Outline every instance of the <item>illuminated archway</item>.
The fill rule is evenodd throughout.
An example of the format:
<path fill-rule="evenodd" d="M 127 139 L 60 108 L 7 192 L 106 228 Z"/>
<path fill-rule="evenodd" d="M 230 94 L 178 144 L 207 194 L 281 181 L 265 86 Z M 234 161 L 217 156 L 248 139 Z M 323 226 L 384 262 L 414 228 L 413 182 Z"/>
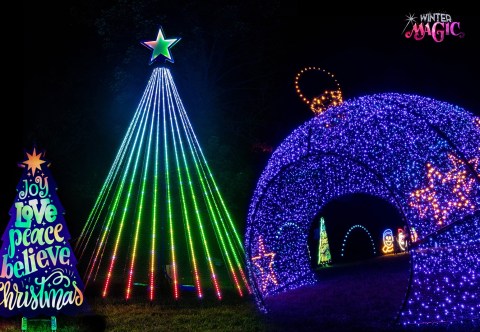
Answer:
<path fill-rule="evenodd" d="M 313 219 L 327 202 L 339 196 L 358 193 L 373 195 L 389 202 L 398 209 L 408 227 L 414 227 L 419 239 L 410 249 L 413 269 L 410 285 L 399 321 L 404 324 L 436 323 L 448 321 L 480 319 L 480 298 L 468 296 L 480 289 L 480 282 L 473 271 L 480 271 L 480 230 L 480 179 L 478 173 L 480 131 L 475 116 L 459 107 L 419 96 L 392 93 L 373 95 L 345 101 L 341 106 L 329 108 L 324 114 L 305 123 L 288 136 L 273 154 L 259 181 L 250 206 L 247 224 L 245 244 L 249 275 L 260 308 L 265 310 L 263 298 L 316 282 L 303 241 Z M 258 265 L 252 263 L 252 257 L 258 256 L 260 242 L 274 257 L 260 273 Z M 279 229 L 286 221 L 296 223 L 296 232 L 283 232 L 281 239 L 277 235 Z M 295 243 L 287 253 L 281 249 L 281 242 Z"/>
<path fill-rule="evenodd" d="M 357 224 L 350 227 L 344 237 L 342 243 L 341 254 L 342 258 L 344 256 L 346 244 L 349 237 L 352 232 L 353 231 L 357 229 L 364 231 L 368 236 L 370 240 L 372 246 L 373 254 L 374 256 L 377 253 L 374 241 L 370 233 L 366 227 Z"/>

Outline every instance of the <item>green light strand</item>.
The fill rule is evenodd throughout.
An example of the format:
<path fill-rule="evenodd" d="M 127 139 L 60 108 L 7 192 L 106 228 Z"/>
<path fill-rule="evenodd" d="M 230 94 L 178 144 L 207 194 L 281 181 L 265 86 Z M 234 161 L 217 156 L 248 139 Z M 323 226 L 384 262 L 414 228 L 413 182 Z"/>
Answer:
<path fill-rule="evenodd" d="M 119 184 L 117 184 L 117 188 L 114 200 L 113 206 L 110 210 L 111 203 L 109 206 L 110 214 L 107 220 L 107 226 L 104 230 L 104 233 L 96 255 L 95 260 L 96 261 L 99 254 L 100 254 L 100 258 L 95 271 L 94 280 L 96 280 L 100 267 L 102 264 L 104 253 L 106 249 L 106 245 L 110 236 L 111 231 L 113 227 L 111 227 L 119 205 L 122 196 L 125 183 L 130 167 L 139 136 L 142 131 L 142 127 L 146 122 L 148 118 L 148 111 L 147 104 L 152 91 L 154 87 L 154 80 L 151 76 L 152 85 L 150 86 L 146 101 L 142 107 L 142 117 L 139 125 L 137 131 L 133 146 L 131 150 L 127 164 L 123 173 L 123 177 Z M 99 240 L 97 238 L 97 246 Z M 91 266 L 94 267 L 95 263 Z"/>
<path fill-rule="evenodd" d="M 238 233 L 228 210 L 217 185 L 203 152 L 194 131 L 190 121 L 187 116 L 188 126 L 193 135 L 197 148 L 200 152 L 202 159 L 203 163 L 208 171 L 209 177 L 215 189 L 215 191 L 230 224 L 231 230 L 234 233 L 238 248 L 244 253 L 243 243 Z M 179 107 L 180 111 L 186 114 L 183 104 L 180 98 L 178 96 L 179 103 Z M 173 89 L 174 95 L 179 96 L 175 86 L 174 84 Z"/>
<path fill-rule="evenodd" d="M 97 249 L 96 253 L 91 256 L 88 266 L 90 271 L 86 279 L 85 286 L 87 285 L 91 277 L 92 273 L 97 265 L 97 273 L 102 261 L 97 264 L 98 257 L 100 253 L 106 244 L 106 239 L 110 232 L 110 227 L 118 206 L 120 197 L 122 192 L 129 169 L 133 155 L 141 130 L 142 124 L 145 120 L 148 115 L 144 107 L 142 114 L 140 125 L 137 130 L 133 144 L 126 167 L 125 171 L 121 180 L 120 185 L 115 195 L 114 204 L 107 221 L 107 225 L 103 231 L 102 236 L 97 239 L 97 245 L 95 246 Z M 149 84 L 149 92 L 154 84 Z M 151 77 L 151 82 L 153 82 Z"/>
<path fill-rule="evenodd" d="M 157 206 L 158 194 L 158 174 L 159 152 L 159 126 L 160 118 L 159 109 L 156 104 L 158 99 L 154 99 L 154 110 L 156 110 L 156 128 L 155 153 L 154 176 L 153 198 L 152 217 L 152 234 L 151 251 L 150 272 L 149 293 L 149 297 L 150 301 L 153 301 L 155 293 L 155 274 L 156 252 L 156 248 L 155 244 L 156 240 L 157 225 L 157 212 L 158 204 Z M 160 88 L 163 78 L 163 74 L 161 78 L 160 84 L 157 84 L 156 95 L 160 96 Z M 161 97 L 157 97 L 160 98 L 161 101 Z"/>
<path fill-rule="evenodd" d="M 161 78 L 162 82 L 161 87 L 161 94 L 163 117 L 164 150 L 165 162 L 165 169 L 166 189 L 168 217 L 169 231 L 171 250 L 172 268 L 174 285 L 173 283 L 174 298 L 177 299 L 179 298 L 179 290 L 177 266 L 176 262 L 174 233 L 173 222 L 172 204 L 170 179 L 169 158 L 167 139 L 168 139 L 167 120 L 166 121 L 167 113 L 167 107 L 165 103 L 166 99 L 165 87 L 165 70 L 161 70 Z"/>
<path fill-rule="evenodd" d="M 131 290 L 137 251 L 138 237 L 139 232 L 142 221 L 142 217 L 144 201 L 145 197 L 145 191 L 149 166 L 150 157 L 152 140 L 154 124 L 155 120 L 155 111 L 151 112 L 152 116 L 149 133 L 148 140 L 146 158 L 145 156 L 144 172 L 142 178 L 139 206 L 138 211 L 138 215 L 136 219 L 136 223 L 134 239 L 133 248 L 131 256 L 131 262 L 129 271 L 128 275 L 128 279 L 126 291 L 126 299 L 128 300 L 131 295 Z M 158 78 L 156 81 L 157 90 L 156 88 L 153 98 L 153 110 L 156 110 L 156 105 L 158 85 Z"/>
<path fill-rule="evenodd" d="M 208 206 L 208 211 L 214 226 L 215 235 L 223 250 L 221 253 L 224 258 L 227 262 L 235 285 L 240 295 L 240 296 L 244 296 L 242 290 L 235 272 L 235 269 L 232 263 L 230 255 L 220 228 L 217 221 L 217 214 L 222 222 L 224 221 L 221 218 L 221 212 L 217 209 L 215 210 L 211 200 L 213 199 L 211 188 L 207 188 L 207 185 L 205 184 L 206 178 L 206 174 L 201 170 L 199 157 L 194 145 L 192 141 L 191 134 L 187 130 L 185 123 L 185 119 L 180 111 L 180 116 L 182 123 L 184 129 L 187 134 L 187 141 L 189 145 L 191 154 L 194 161 L 196 171 L 201 184 L 202 189 Z M 235 254 L 232 248 L 233 255 Z"/>
<path fill-rule="evenodd" d="M 188 245 L 191 257 L 194 272 L 195 284 L 197 291 L 198 297 L 203 297 L 203 294 L 201 286 L 195 254 L 194 246 L 188 213 L 186 202 L 185 194 L 183 188 L 183 182 L 180 163 L 178 155 L 177 144 L 174 129 L 172 115 L 174 112 L 171 97 L 167 88 L 167 99 L 169 112 L 170 122 L 170 126 L 171 134 L 173 139 L 176 164 L 177 168 L 177 173 L 179 181 L 179 187 L 181 194 L 183 218 L 184 222 L 187 232 L 188 241 Z"/>
<path fill-rule="evenodd" d="M 192 127 L 177 91 L 174 84 L 173 86 L 173 90 L 175 97 L 178 101 L 179 109 L 180 113 L 185 120 L 188 127 L 187 133 L 192 136 L 197 148 L 195 150 L 200 152 L 201 159 L 203 162 L 203 164 L 201 163 L 202 168 L 206 168 L 209 176 L 206 176 L 208 185 L 210 186 L 208 179 L 210 179 L 221 205 L 222 205 L 224 213 L 230 223 L 231 230 L 234 234 L 237 241 L 237 246 L 243 254 L 244 252 L 243 246 L 234 225 L 224 201 L 216 184 L 215 180 L 201 149 L 200 145 Z M 222 225 L 226 234 L 227 234 L 227 239 L 234 255 L 237 266 L 238 267 L 245 285 L 249 293 L 251 292 L 247 279 L 242 267 L 242 262 L 238 257 L 236 253 L 234 244 L 232 243 L 229 235 L 230 231 L 226 227 L 225 223 L 222 221 Z M 212 195 L 216 206 L 219 211 L 220 211 L 216 202 L 215 195 Z"/>
<path fill-rule="evenodd" d="M 197 223 L 199 228 L 204 250 L 210 271 L 212 280 L 216 291 L 217 297 L 221 299 L 221 294 L 216 275 L 213 265 L 212 261 L 209 247 L 205 235 L 203 222 L 199 211 L 195 193 L 193 186 L 189 168 L 186 157 L 182 139 L 181 138 L 180 131 L 178 125 L 178 121 L 175 112 L 172 114 L 174 115 L 175 125 L 177 133 L 179 140 L 180 148 L 183 160 L 189 186 L 190 192 L 194 207 Z M 172 84 L 172 79 L 168 71 L 167 73 L 168 79 L 170 82 L 169 87 L 171 90 Z M 171 96 L 169 92 L 169 99 L 171 99 Z"/>
<path fill-rule="evenodd" d="M 117 176 L 121 165 L 134 132 L 134 130 L 140 117 L 142 108 L 146 100 L 150 86 L 155 82 L 149 81 L 135 113 L 133 119 L 121 144 L 119 151 L 116 156 L 112 166 L 102 187 L 99 195 L 87 219 L 87 222 L 82 231 L 76 244 L 76 250 L 81 250 L 79 257 L 79 261 L 83 256 L 84 252 L 87 247 L 94 229 L 97 223 L 105 204 L 105 200 L 109 195 L 114 183 L 114 181 Z M 84 235 L 89 234 L 88 238 Z M 99 204 L 104 201 L 102 205 Z"/>
<path fill-rule="evenodd" d="M 125 203 L 122 215 L 118 232 L 116 237 L 115 244 L 109 268 L 104 286 L 103 293 L 103 297 L 105 297 L 108 291 L 112 274 L 116 259 L 116 256 L 120 242 L 124 225 L 126 215 L 130 201 L 133 186 L 138 166 L 139 159 L 145 135 L 146 126 L 148 119 L 148 114 L 147 118 L 143 125 L 141 138 L 140 139 L 140 144 L 139 144 L 132 174 Z M 149 95 L 149 99 L 148 106 L 150 104 L 150 100 L 153 94 L 153 93 Z M 150 105 L 147 111 L 149 114 Z M 156 74 L 154 71 L 155 78 L 156 80 Z M 129 161 L 128 166 L 131 165 Z"/>
<path fill-rule="evenodd" d="M 230 249 L 234 257 L 235 262 L 240 273 L 243 281 L 249 293 L 251 292 L 247 279 L 242 267 L 242 262 L 237 254 L 235 245 L 233 244 L 227 228 L 222 216 L 222 211 L 218 204 L 213 191 L 212 186 L 209 182 L 204 166 L 200 161 L 199 163 L 200 167 L 198 168 L 201 170 L 202 176 L 200 176 L 201 179 L 205 179 L 210 196 L 216 211 L 220 219 L 220 223 L 227 239 Z M 188 136 L 191 142 L 193 140 L 192 131 L 186 130 Z M 200 158 L 198 151 L 194 146 L 193 150 L 196 155 L 196 159 L 199 160 Z M 185 113 L 181 113 L 184 124 L 188 119 Z M 235 275 L 233 279 L 237 280 Z M 208 197 L 207 192 L 206 195 Z"/>

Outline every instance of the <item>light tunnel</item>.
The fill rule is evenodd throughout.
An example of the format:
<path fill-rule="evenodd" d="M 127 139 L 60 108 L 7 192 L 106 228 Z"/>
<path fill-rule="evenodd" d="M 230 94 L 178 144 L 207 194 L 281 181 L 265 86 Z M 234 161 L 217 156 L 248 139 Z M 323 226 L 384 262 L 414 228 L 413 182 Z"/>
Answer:
<path fill-rule="evenodd" d="M 328 202 L 340 196 L 354 194 L 368 194 L 387 201 L 398 210 L 407 227 L 414 227 L 420 240 L 410 246 L 412 273 L 405 299 L 398 318 L 401 325 L 479 320 L 480 316 L 480 230 L 480 180 L 478 166 L 480 155 L 480 120 L 463 108 L 432 99 L 413 95 L 387 93 L 367 96 L 345 101 L 342 105 L 330 108 L 323 114 L 308 121 L 292 132 L 274 152 L 259 180 L 250 205 L 245 236 L 246 261 L 250 280 L 260 309 L 266 312 L 265 298 L 280 293 L 318 282 L 312 269 L 306 243 L 309 229 L 315 217 Z"/>

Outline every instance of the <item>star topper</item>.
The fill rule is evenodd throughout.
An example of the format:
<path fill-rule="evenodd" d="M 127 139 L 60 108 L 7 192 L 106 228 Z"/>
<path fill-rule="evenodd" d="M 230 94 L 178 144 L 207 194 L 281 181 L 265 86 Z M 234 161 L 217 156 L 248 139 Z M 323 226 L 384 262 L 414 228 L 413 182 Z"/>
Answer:
<path fill-rule="evenodd" d="M 27 152 L 26 151 L 27 160 L 23 161 L 20 165 L 22 167 L 27 167 L 27 171 L 31 169 L 32 175 L 32 176 L 36 174 L 35 173 L 36 169 L 41 170 L 42 166 L 41 165 L 47 161 L 41 159 L 41 158 L 44 154 L 45 153 L 41 152 L 37 154 L 36 149 L 37 148 L 33 148 L 33 152 L 31 154 Z"/>
<path fill-rule="evenodd" d="M 252 258 L 253 263 L 259 270 L 261 275 L 262 283 L 262 291 L 265 292 L 270 281 L 271 282 L 276 285 L 278 284 L 273 268 L 275 253 L 273 252 L 268 253 L 266 252 L 262 236 L 259 236 L 259 244 L 258 246 L 259 250 L 258 255 Z"/>
<path fill-rule="evenodd" d="M 172 63 L 174 62 L 173 58 L 170 52 L 170 48 L 174 46 L 181 38 L 165 39 L 163 32 L 162 27 L 160 26 L 156 40 L 152 41 L 145 41 L 140 43 L 149 49 L 153 50 L 150 61 L 150 65 L 151 64 L 156 61 L 159 56 L 162 56 L 162 59 L 170 61 Z"/>

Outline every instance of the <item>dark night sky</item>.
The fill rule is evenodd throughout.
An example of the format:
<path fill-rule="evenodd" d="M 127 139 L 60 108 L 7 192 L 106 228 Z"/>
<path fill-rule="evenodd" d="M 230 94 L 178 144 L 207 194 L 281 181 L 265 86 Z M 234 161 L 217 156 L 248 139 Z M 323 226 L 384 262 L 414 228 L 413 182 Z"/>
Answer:
<path fill-rule="evenodd" d="M 13 152 L 3 157 L 7 180 L 1 192 L 1 209 L 5 223 L 21 173 L 15 164 L 23 159 L 23 148 L 29 148 L 34 143 L 47 150 L 47 157 L 53 161 L 52 171 L 59 187 L 59 196 L 67 212 L 66 219 L 74 236 L 78 234 L 110 165 L 152 69 L 148 65 L 149 53 L 138 42 L 155 36 L 160 23 L 167 37 L 181 36 L 183 40 L 172 49 L 175 62 L 171 67 L 179 90 L 202 144 L 214 136 L 242 157 L 243 163 L 213 162 L 214 170 L 231 167 L 233 173 L 246 172 L 248 181 L 237 204 L 238 216 L 244 216 L 248 207 L 248 199 L 269 156 L 252 152 L 252 143 L 261 142 L 275 147 L 295 128 L 311 117 L 310 111 L 297 97 L 293 88 L 293 77 L 303 66 L 313 65 L 323 67 L 335 73 L 342 86 L 345 98 L 378 92 L 405 92 L 428 96 L 455 104 L 480 115 L 480 101 L 478 97 L 480 30 L 478 26 L 479 17 L 463 16 L 453 10 L 446 11 L 459 21 L 465 34 L 464 40 L 448 36 L 444 42 L 436 43 L 427 37 L 421 41 L 407 39 L 401 35 L 407 12 L 400 11 L 384 17 L 301 16 L 294 5 L 287 6 L 243 1 L 226 9 L 219 6 L 211 7 L 187 1 L 183 4 L 146 1 L 144 6 L 134 7 L 126 1 L 84 1 L 58 5 L 29 6 L 23 11 L 24 39 L 22 139 L 3 139 L 6 144 L 14 146 Z M 222 56 L 218 56 L 211 69 L 205 67 L 199 54 L 202 48 L 212 49 L 212 36 L 217 36 Z M 206 86 L 201 74 L 215 70 L 226 75 L 221 82 Z M 422 10 L 412 7 L 409 12 L 419 14 Z M 235 70 L 237 62 L 243 66 L 241 70 Z M 33 50 L 36 61 L 29 61 Z"/>

